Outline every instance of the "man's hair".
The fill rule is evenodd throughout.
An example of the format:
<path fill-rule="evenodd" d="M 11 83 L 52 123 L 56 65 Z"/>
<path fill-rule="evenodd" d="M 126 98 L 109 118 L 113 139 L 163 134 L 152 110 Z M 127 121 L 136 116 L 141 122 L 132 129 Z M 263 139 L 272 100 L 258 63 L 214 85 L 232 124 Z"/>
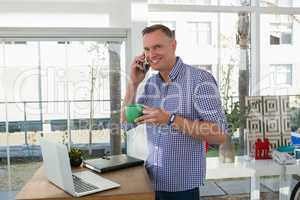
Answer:
<path fill-rule="evenodd" d="M 155 31 L 159 30 L 164 33 L 167 37 L 172 38 L 170 39 L 174 38 L 174 32 L 169 29 L 168 27 L 161 24 L 156 24 L 149 26 L 143 29 L 142 33 L 143 37 L 145 34 L 151 33 Z"/>

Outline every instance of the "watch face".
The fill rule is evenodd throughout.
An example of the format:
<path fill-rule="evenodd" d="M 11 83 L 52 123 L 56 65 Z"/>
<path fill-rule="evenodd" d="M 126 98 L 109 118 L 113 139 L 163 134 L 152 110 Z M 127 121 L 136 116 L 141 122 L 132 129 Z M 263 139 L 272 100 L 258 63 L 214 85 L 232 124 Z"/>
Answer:
<path fill-rule="evenodd" d="M 171 114 L 169 120 L 168 125 L 171 125 L 175 120 L 176 114 L 172 113 L 174 114 Z"/>
<path fill-rule="evenodd" d="M 175 118 L 175 116 L 176 115 L 172 114 L 171 119 L 170 121 L 173 122 Z"/>

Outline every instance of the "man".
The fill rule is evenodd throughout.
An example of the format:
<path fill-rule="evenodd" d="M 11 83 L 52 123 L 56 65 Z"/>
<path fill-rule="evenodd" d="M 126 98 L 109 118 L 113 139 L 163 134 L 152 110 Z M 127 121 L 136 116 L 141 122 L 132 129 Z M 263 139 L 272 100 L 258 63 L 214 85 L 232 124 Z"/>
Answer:
<path fill-rule="evenodd" d="M 199 193 L 199 186 L 202 185 L 205 177 L 205 154 L 204 141 L 215 144 L 219 144 L 225 142 L 226 123 L 217 87 L 215 80 L 210 73 L 190 66 L 183 63 L 181 59 L 175 55 L 176 45 L 176 41 L 171 31 L 163 25 L 158 24 L 147 27 L 143 30 L 143 38 L 144 52 L 135 58 L 131 66 L 130 81 L 127 88 L 123 106 L 130 104 L 135 103 L 137 89 L 139 85 L 145 77 L 145 70 L 142 66 L 146 58 L 153 70 L 157 70 L 159 73 L 152 76 L 148 79 L 145 85 L 143 94 L 139 97 L 137 102 L 144 104 L 143 116 L 136 119 L 135 125 L 146 124 L 149 154 L 145 164 L 155 191 L 156 200 L 173 199 L 191 199 L 196 200 L 200 198 Z M 123 108 L 121 119 L 124 128 L 127 129 L 133 127 L 126 123 Z"/>

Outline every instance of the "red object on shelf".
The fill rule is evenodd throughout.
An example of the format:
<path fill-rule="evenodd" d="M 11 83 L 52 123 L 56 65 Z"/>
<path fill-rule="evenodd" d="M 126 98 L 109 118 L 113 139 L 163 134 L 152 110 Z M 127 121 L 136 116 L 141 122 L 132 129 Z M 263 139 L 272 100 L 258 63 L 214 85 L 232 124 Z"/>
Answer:
<path fill-rule="evenodd" d="M 206 154 L 208 152 L 209 146 L 208 142 L 205 141 L 205 148 Z"/>
<path fill-rule="evenodd" d="M 268 139 L 266 138 L 265 137 L 262 141 L 260 138 L 258 138 L 255 143 L 255 159 L 258 160 L 267 159 L 271 159 L 271 156 L 269 154 L 270 151 L 269 150 L 270 145 L 271 145 Z"/>

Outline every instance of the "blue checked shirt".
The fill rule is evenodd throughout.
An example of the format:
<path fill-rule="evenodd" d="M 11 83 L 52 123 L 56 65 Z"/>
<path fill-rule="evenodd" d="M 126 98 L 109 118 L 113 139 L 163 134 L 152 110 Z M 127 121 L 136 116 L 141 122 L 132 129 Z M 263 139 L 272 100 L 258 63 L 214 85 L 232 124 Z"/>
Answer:
<path fill-rule="evenodd" d="M 192 120 L 202 120 L 214 122 L 225 132 L 227 132 L 227 126 L 216 82 L 211 74 L 201 69 L 195 68 L 183 63 L 181 59 L 177 57 L 176 63 L 170 73 L 169 78 L 171 82 L 165 83 L 159 74 L 154 75 L 148 79 L 145 85 L 144 92 L 138 99 L 138 103 L 141 103 L 151 107 L 158 107 L 167 111 Z M 148 124 L 146 126 L 147 131 L 148 147 L 149 154 L 145 164 L 146 169 L 152 182 L 155 191 L 165 191 L 172 192 L 188 190 L 202 185 L 205 178 L 206 170 L 205 148 L 203 142 L 175 129 L 167 125 L 161 125 L 157 126 Z M 122 124 L 125 130 L 132 128 L 132 124 Z"/>

